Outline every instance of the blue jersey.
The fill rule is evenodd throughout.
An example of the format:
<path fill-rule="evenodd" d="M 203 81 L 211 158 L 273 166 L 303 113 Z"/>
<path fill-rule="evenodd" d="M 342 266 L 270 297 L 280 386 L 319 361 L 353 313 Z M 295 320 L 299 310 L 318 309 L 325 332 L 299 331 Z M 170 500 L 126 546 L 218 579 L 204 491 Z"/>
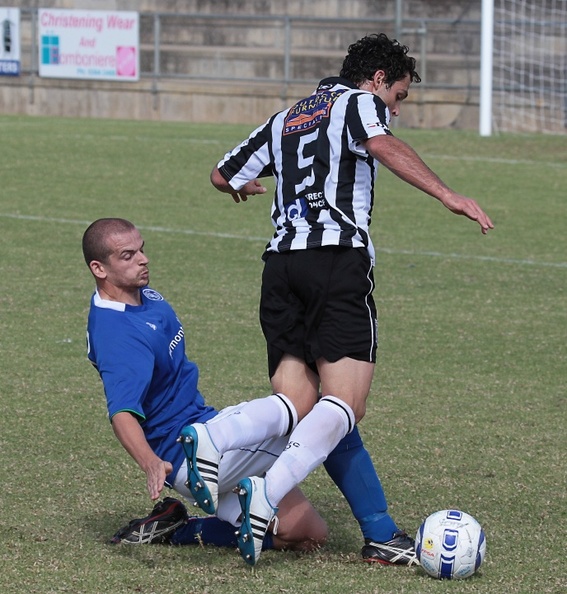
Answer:
<path fill-rule="evenodd" d="M 161 294 L 145 286 L 141 291 L 142 306 L 135 306 L 104 300 L 96 293 L 92 296 L 87 329 L 87 345 L 88 357 L 97 369 L 103 382 L 107 403 L 109 418 L 120 412 L 126 411 L 137 417 L 151 448 L 162 459 L 173 464 L 173 472 L 167 478 L 167 483 L 171 485 L 184 459 L 182 448 L 176 441 L 183 426 L 197 422 L 204 422 L 217 414 L 215 409 L 206 405 L 198 387 L 198 366 L 187 359 L 185 352 L 184 329 L 173 309 Z"/>

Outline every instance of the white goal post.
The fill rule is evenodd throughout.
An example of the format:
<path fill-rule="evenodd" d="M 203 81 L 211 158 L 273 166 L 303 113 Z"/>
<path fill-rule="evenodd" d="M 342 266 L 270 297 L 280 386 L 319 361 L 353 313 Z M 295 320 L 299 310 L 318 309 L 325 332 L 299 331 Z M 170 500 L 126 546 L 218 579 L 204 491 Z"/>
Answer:
<path fill-rule="evenodd" d="M 486 136 L 493 132 L 528 132 L 565 133 L 567 129 L 567 0 L 482 0 L 483 16 L 483 35 L 481 55 L 481 81 L 480 134 Z M 491 28 L 494 34 L 488 35 Z"/>

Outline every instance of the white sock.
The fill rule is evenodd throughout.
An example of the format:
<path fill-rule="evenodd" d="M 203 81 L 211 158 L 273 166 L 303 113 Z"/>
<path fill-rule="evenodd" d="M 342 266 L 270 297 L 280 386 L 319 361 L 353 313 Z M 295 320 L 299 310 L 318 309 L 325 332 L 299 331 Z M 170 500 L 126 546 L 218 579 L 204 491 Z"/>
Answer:
<path fill-rule="evenodd" d="M 292 433 L 287 447 L 266 474 L 266 493 L 271 504 L 276 507 L 283 497 L 295 486 L 305 479 L 309 473 L 322 463 L 343 437 L 353 429 L 355 424 L 354 413 L 348 405 L 338 398 L 329 395 L 322 398 L 299 424 Z"/>
<path fill-rule="evenodd" d="M 225 415 L 222 411 L 215 417 L 206 423 L 209 434 L 216 447 L 221 455 L 227 451 L 237 449 L 241 447 L 258 444 L 269 438 L 283 436 L 291 433 L 297 424 L 297 412 L 290 400 L 284 394 L 274 394 L 267 397 L 253 400 L 236 407 Z"/>

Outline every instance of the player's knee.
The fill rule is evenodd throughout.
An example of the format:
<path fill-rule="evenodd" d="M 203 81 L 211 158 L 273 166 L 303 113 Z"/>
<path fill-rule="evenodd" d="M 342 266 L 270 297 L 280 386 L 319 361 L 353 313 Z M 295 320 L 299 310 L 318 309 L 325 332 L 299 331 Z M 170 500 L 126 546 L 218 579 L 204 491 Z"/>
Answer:
<path fill-rule="evenodd" d="M 273 535 L 273 540 L 274 548 L 284 550 L 290 550 L 306 552 L 310 552 L 321 548 L 326 542 L 328 538 L 328 528 L 326 523 L 317 513 L 303 525 L 301 530 L 287 531 L 278 531 L 278 533 Z"/>
<path fill-rule="evenodd" d="M 304 533 L 298 547 L 300 550 L 309 551 L 315 550 L 323 546 L 327 540 L 328 536 L 328 526 L 324 519 L 313 508 L 312 512 L 303 525 L 304 527 Z"/>
<path fill-rule="evenodd" d="M 317 401 L 317 394 L 316 390 L 299 392 L 289 389 L 284 394 L 294 407 L 296 412 L 298 421 L 300 421 L 310 412 Z"/>
<path fill-rule="evenodd" d="M 306 546 L 312 547 L 306 550 L 311 550 L 319 548 L 323 546 L 326 542 L 328 538 L 328 527 L 326 522 L 317 514 L 317 519 L 314 523 L 312 527 L 312 532 Z"/>
<path fill-rule="evenodd" d="M 308 551 L 314 550 L 322 546 L 328 538 L 328 528 L 326 522 L 298 488 L 294 488 L 280 503 L 280 513 L 278 513 L 278 522 L 273 537 L 274 547 L 291 550 Z"/>

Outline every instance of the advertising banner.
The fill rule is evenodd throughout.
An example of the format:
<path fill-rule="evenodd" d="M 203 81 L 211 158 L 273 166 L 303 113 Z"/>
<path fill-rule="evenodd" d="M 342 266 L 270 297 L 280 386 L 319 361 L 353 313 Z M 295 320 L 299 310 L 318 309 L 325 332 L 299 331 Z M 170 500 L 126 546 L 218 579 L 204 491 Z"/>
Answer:
<path fill-rule="evenodd" d="M 0 76 L 18 76 L 20 73 L 20 10 L 17 8 L 8 8 L 0 7 L 0 31 L 1 35 L 0 52 Z"/>
<path fill-rule="evenodd" d="M 39 9 L 38 14 L 39 50 L 39 73 L 40 77 L 90 79 L 124 81 L 135 81 L 139 79 L 139 16 L 137 12 L 120 12 L 49 9 Z"/>

